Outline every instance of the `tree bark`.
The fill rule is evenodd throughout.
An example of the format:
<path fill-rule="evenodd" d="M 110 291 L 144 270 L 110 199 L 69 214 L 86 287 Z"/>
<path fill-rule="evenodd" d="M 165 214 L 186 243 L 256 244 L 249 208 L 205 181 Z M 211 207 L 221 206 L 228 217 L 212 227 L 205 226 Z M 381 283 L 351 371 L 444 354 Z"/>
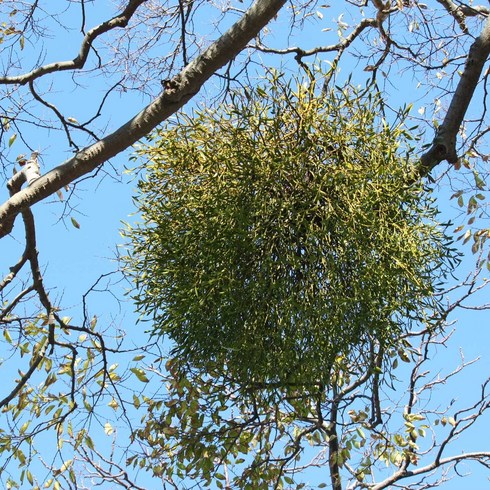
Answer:
<path fill-rule="evenodd" d="M 490 54 L 490 16 L 485 23 L 481 33 L 471 46 L 462 75 L 452 98 L 448 111 L 442 124 L 437 131 L 431 147 L 421 158 L 419 168 L 420 176 L 427 176 L 435 166 L 445 160 L 451 163 L 456 163 L 458 159 L 456 148 L 457 135 L 462 123 L 465 114 L 473 97 L 477 85 L 479 81 L 485 64 Z"/>

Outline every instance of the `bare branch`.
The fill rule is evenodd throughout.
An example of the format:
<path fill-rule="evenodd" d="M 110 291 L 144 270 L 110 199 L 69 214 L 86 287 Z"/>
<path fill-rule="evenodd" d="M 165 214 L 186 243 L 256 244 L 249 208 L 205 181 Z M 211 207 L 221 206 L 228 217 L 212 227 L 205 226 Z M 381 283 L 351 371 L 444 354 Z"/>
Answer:
<path fill-rule="evenodd" d="M 347 49 L 358 36 L 368 27 L 376 27 L 378 24 L 376 19 L 372 18 L 366 18 L 361 20 L 357 26 L 344 38 L 339 42 L 335 44 L 316 47 L 308 50 L 305 50 L 299 47 L 291 47 L 283 49 L 275 49 L 266 47 L 258 41 L 251 47 L 265 53 L 285 55 L 288 54 L 296 54 L 295 59 L 300 60 L 305 57 L 315 56 L 320 53 L 333 52 L 337 52 L 340 54 Z"/>
<path fill-rule="evenodd" d="M 82 42 L 79 53 L 73 60 L 56 62 L 45 65 L 37 68 L 28 73 L 16 76 L 12 76 L 0 77 L 0 84 L 19 84 L 23 85 L 47 74 L 55 72 L 80 69 L 85 65 L 89 53 L 95 39 L 101 35 L 113 29 L 126 26 L 138 7 L 147 0 L 129 0 L 128 4 L 124 10 L 117 16 L 91 29 L 85 36 Z"/>
<path fill-rule="evenodd" d="M 435 461 L 425 466 L 420 467 L 411 471 L 403 469 L 397 472 L 382 482 L 369 487 L 370 490 L 382 490 L 389 487 L 395 483 L 403 479 L 426 474 L 439 467 L 453 463 L 456 463 L 461 461 L 476 460 L 474 461 L 489 460 L 490 462 L 490 452 L 483 451 L 479 452 L 464 453 L 440 459 L 438 463 Z"/>
<path fill-rule="evenodd" d="M 471 5 L 460 5 L 459 8 L 464 15 L 468 17 L 471 17 L 479 15 L 487 16 L 490 15 L 490 10 L 488 7 L 481 5 L 469 6 Z"/>

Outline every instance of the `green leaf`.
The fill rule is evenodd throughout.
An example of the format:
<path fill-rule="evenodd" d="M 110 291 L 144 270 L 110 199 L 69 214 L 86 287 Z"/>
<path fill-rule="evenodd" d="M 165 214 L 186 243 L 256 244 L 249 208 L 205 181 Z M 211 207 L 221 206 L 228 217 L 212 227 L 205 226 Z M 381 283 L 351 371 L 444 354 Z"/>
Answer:
<path fill-rule="evenodd" d="M 473 172 L 475 183 L 478 189 L 482 190 L 485 189 L 485 182 L 479 175 L 476 171 Z"/>
<path fill-rule="evenodd" d="M 31 472 L 27 469 L 26 472 L 26 477 L 29 483 L 32 485 L 34 484 L 34 479 Z"/>
<path fill-rule="evenodd" d="M 135 408 L 139 408 L 141 404 L 140 400 L 139 399 L 136 395 L 133 395 L 133 406 L 134 404 Z"/>
<path fill-rule="evenodd" d="M 3 329 L 3 335 L 4 337 L 10 345 L 12 343 L 12 339 L 8 329 Z"/>
<path fill-rule="evenodd" d="M 73 226 L 77 229 L 80 229 L 80 225 L 74 217 L 71 217 L 71 222 Z"/>
<path fill-rule="evenodd" d="M 69 459 L 70 460 L 65 461 L 62 465 L 59 470 L 60 473 L 62 473 L 72 466 L 73 460 Z"/>
<path fill-rule="evenodd" d="M 119 407 L 119 404 L 115 398 L 111 398 L 113 399 L 108 403 L 108 406 L 112 408 L 113 408 L 116 412 Z"/>
<path fill-rule="evenodd" d="M 144 370 L 140 368 L 131 368 L 130 371 L 134 373 L 132 374 L 135 374 L 139 381 L 146 383 L 149 382 L 149 379 L 148 379 Z"/>
<path fill-rule="evenodd" d="M 90 436 L 86 435 L 85 438 L 85 443 L 89 449 L 93 450 L 94 448 L 94 446 L 92 438 Z"/>

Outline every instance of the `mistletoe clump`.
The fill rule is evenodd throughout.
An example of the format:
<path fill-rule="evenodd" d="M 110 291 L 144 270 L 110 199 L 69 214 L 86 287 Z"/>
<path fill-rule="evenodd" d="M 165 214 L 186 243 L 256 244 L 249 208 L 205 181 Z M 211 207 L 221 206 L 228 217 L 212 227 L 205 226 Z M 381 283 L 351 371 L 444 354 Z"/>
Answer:
<path fill-rule="evenodd" d="M 407 142 L 410 137 L 401 120 L 390 125 L 380 117 L 381 103 L 375 94 L 361 93 L 349 86 L 317 94 L 314 84 L 300 84 L 295 88 L 275 74 L 264 85 L 233 95 L 231 103 L 216 110 L 198 110 L 190 117 L 182 116 L 153 135 L 149 145 L 141 148 L 139 154 L 150 158 L 145 179 L 140 181 L 136 201 L 143 223 L 125 231 L 131 240 L 126 267 L 135 280 L 137 308 L 152 324 L 153 333 L 173 340 L 173 356 L 192 367 L 211 366 L 238 382 L 305 386 L 328 382 L 332 363 L 371 346 L 394 347 L 408 325 L 436 305 L 434 284 L 448 255 L 448 241 L 435 220 L 436 212 L 416 176 Z"/>

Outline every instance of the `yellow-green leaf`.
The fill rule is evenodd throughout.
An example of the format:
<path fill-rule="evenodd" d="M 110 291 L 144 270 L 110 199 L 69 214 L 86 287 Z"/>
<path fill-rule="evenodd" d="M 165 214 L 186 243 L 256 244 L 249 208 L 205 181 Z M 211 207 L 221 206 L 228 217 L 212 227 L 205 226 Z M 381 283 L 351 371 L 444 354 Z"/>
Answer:
<path fill-rule="evenodd" d="M 80 229 L 80 225 L 75 218 L 71 217 L 71 222 L 74 227 L 78 229 Z"/>
<path fill-rule="evenodd" d="M 149 380 L 146 375 L 145 371 L 139 368 L 131 368 L 130 370 L 135 374 L 139 381 L 147 383 Z"/>

